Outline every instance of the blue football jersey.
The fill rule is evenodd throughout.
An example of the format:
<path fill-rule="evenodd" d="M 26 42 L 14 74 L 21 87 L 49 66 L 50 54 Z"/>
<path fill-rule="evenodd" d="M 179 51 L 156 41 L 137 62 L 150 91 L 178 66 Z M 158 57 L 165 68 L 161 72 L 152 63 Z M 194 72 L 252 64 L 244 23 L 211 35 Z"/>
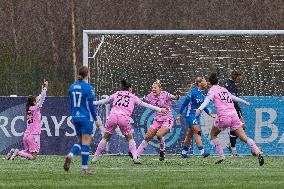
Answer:
<path fill-rule="evenodd" d="M 94 99 L 94 88 L 85 81 L 83 80 L 84 81 L 77 80 L 79 81 L 76 81 L 70 86 L 68 94 L 70 99 L 71 105 L 71 114 L 73 121 L 88 120 L 92 121 L 97 120 L 96 115 L 96 109 L 93 103 Z"/>
<path fill-rule="evenodd" d="M 183 114 L 183 113 L 186 108 L 186 116 L 189 116 L 189 114 L 194 114 L 196 109 L 198 109 L 200 106 L 204 101 L 205 97 L 203 93 L 203 90 L 198 89 L 197 85 L 196 87 L 195 85 L 188 93 L 185 100 L 181 106 L 179 114 Z M 203 110 L 207 113 L 209 113 L 209 110 L 206 108 Z"/>

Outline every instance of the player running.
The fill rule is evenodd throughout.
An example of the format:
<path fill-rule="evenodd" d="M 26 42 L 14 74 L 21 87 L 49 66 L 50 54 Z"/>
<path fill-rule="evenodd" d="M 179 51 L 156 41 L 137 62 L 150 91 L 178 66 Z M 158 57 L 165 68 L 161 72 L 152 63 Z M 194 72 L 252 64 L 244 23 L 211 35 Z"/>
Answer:
<path fill-rule="evenodd" d="M 41 123 L 41 113 L 40 111 L 42 107 L 45 100 L 47 88 L 48 86 L 48 81 L 44 80 L 42 87 L 41 94 L 38 96 L 29 96 L 26 103 L 26 111 L 27 127 L 24 133 L 23 140 L 24 150 L 19 151 L 18 149 L 11 149 L 9 153 L 5 156 L 7 160 L 12 160 L 18 155 L 28 160 L 35 160 L 40 149 L 40 145 Z"/>
<path fill-rule="evenodd" d="M 187 96 L 180 109 L 179 114 L 176 120 L 176 123 L 178 123 L 182 117 L 182 115 L 185 109 L 186 109 L 186 113 L 185 117 L 186 121 L 188 124 L 188 130 L 184 140 L 184 143 L 182 149 L 182 158 L 187 158 L 189 157 L 188 153 L 189 149 L 190 144 L 191 145 L 193 134 L 195 137 L 196 144 L 199 150 L 201 155 L 205 158 L 209 156 L 210 154 L 205 152 L 205 151 L 203 147 L 201 138 L 200 121 L 200 115 L 195 115 L 195 111 L 203 102 L 205 98 L 203 93 L 205 92 L 203 91 L 207 85 L 207 83 L 205 79 L 201 77 L 197 77 L 195 81 L 195 84 L 190 91 L 189 91 Z M 214 118 L 216 118 L 216 115 L 210 113 L 210 111 L 206 108 L 204 108 L 204 111 L 209 115 Z"/>
<path fill-rule="evenodd" d="M 72 147 L 70 152 L 67 156 L 64 163 L 64 170 L 68 171 L 70 167 L 71 161 L 74 155 L 81 151 L 82 166 L 82 171 L 83 175 L 91 175 L 95 173 L 88 169 L 89 150 L 90 148 L 91 136 L 93 132 L 93 122 L 94 120 L 97 127 L 98 127 L 102 124 L 97 119 L 96 111 L 95 107 L 93 103 L 94 99 L 94 88 L 88 84 L 89 73 L 89 69 L 83 65 L 78 71 L 78 80 L 76 81 L 70 86 L 68 94 L 70 99 L 71 105 L 71 111 L 72 121 L 75 127 L 76 135 L 78 140 Z"/>
<path fill-rule="evenodd" d="M 201 105 L 196 111 L 196 115 L 199 115 L 202 110 L 208 105 L 211 100 L 215 106 L 217 111 L 218 119 L 213 126 L 210 134 L 212 142 L 216 148 L 219 155 L 222 158 L 215 163 L 218 164 L 222 162 L 226 159 L 225 158 L 221 144 L 221 143 L 217 136 L 223 130 L 229 127 L 231 130 L 235 131 L 237 136 L 244 142 L 248 144 L 254 153 L 257 154 L 260 166 L 264 165 L 264 159 L 263 154 L 252 139 L 248 138 L 244 131 L 242 127 L 242 123 L 238 116 L 233 102 L 239 102 L 244 104 L 248 106 L 251 104 L 237 97 L 232 95 L 227 89 L 218 85 L 218 79 L 216 74 L 213 72 L 209 78 L 209 81 L 212 86 L 209 91 L 207 96 L 204 101 Z"/>
<path fill-rule="evenodd" d="M 233 71 L 231 74 L 231 79 L 230 79 L 225 83 L 224 87 L 232 94 L 237 97 L 239 96 L 239 93 L 238 88 L 236 84 L 240 82 L 242 78 L 242 75 L 240 71 Z M 238 137 L 237 136 L 235 132 L 231 130 L 230 133 L 230 142 L 228 146 L 228 148 L 233 156 L 238 156 L 237 150 L 236 147 L 236 141 Z M 245 125 L 240 106 L 239 106 L 238 102 L 234 102 L 234 106 L 237 112 L 238 116 L 243 124 L 242 125 L 242 126 L 245 131 Z"/>
<path fill-rule="evenodd" d="M 176 95 L 172 95 L 169 93 L 161 89 L 161 84 L 159 80 L 158 80 L 152 84 L 152 92 L 145 97 L 143 99 L 147 102 L 153 105 L 158 106 L 167 110 L 168 114 L 166 115 L 165 115 L 161 113 L 156 113 L 152 124 L 148 130 L 146 134 L 144 139 L 140 145 L 137 150 L 137 154 L 139 158 L 148 145 L 148 142 L 156 135 L 159 141 L 160 147 L 160 161 L 163 161 L 165 158 L 165 142 L 163 138 L 170 130 L 172 127 L 174 123 L 174 118 L 172 114 L 172 103 L 171 105 L 172 100 L 178 100 L 180 96 L 180 91 L 176 91 Z"/>
<path fill-rule="evenodd" d="M 121 91 L 118 91 L 110 96 L 109 98 L 98 101 L 94 101 L 95 105 L 100 105 L 108 103 L 112 103 L 112 107 L 110 113 L 110 115 L 106 122 L 106 127 L 104 135 L 102 139 L 99 143 L 94 157 L 91 162 L 95 163 L 98 159 L 102 152 L 105 148 L 107 143 L 110 139 L 115 130 L 118 126 L 125 137 L 129 144 L 129 149 L 133 156 L 132 158 L 135 163 L 140 163 L 137 157 L 136 144 L 133 138 L 132 129 L 130 122 L 130 117 L 133 111 L 135 104 L 146 107 L 164 114 L 167 113 L 165 109 L 145 103 L 132 93 L 132 88 L 131 84 L 122 79 L 121 84 Z"/>

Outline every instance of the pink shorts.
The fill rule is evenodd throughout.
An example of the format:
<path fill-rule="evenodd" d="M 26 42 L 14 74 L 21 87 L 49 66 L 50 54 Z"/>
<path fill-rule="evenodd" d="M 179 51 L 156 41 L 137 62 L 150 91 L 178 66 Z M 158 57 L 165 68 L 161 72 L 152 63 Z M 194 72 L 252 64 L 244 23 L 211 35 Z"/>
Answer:
<path fill-rule="evenodd" d="M 128 135 L 132 133 L 132 128 L 130 122 L 130 117 L 128 116 L 114 114 L 110 114 L 110 115 L 106 122 L 106 127 L 105 131 L 106 133 L 113 134 L 118 125 L 122 134 L 124 135 Z"/>
<path fill-rule="evenodd" d="M 34 134 L 28 133 L 24 133 L 23 142 L 25 150 L 31 153 L 35 152 L 38 153 L 40 149 L 40 134 Z"/>
<path fill-rule="evenodd" d="M 242 128 L 242 124 L 243 124 L 239 118 L 237 114 L 235 115 L 228 116 L 224 115 L 223 115 L 217 118 L 219 119 L 217 120 L 214 125 L 220 129 L 222 131 L 229 127 L 230 129 L 234 131 L 238 129 L 238 128 Z"/>
<path fill-rule="evenodd" d="M 154 119 L 154 120 L 151 126 L 149 127 L 156 130 L 158 130 L 163 127 L 170 129 L 171 129 L 174 123 L 174 121 L 173 117 L 169 117 L 164 121 L 158 121 Z"/>

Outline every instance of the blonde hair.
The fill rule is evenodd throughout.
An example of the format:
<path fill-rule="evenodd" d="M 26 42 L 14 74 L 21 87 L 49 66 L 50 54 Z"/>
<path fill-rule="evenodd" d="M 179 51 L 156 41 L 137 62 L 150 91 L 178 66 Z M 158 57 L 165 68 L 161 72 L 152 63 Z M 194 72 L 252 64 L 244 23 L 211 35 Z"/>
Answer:
<path fill-rule="evenodd" d="M 195 80 L 195 84 L 196 86 L 199 82 L 200 84 L 204 78 L 202 77 L 197 77 Z"/>
<path fill-rule="evenodd" d="M 161 84 L 160 80 L 157 79 L 153 84 L 153 85 L 157 85 L 160 89 L 161 88 Z"/>

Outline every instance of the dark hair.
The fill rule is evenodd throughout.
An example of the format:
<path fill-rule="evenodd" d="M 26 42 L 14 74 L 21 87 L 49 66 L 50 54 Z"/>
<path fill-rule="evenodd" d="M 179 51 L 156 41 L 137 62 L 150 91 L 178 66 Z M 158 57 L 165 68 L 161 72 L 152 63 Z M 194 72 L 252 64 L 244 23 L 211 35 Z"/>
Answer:
<path fill-rule="evenodd" d="M 209 78 L 209 83 L 210 81 L 211 85 L 217 85 L 218 84 L 218 80 L 217 75 L 216 73 L 212 73 Z"/>
<path fill-rule="evenodd" d="M 87 75 L 88 77 L 89 71 L 88 67 L 84 66 L 83 66 L 79 68 L 78 73 L 78 77 L 77 75 L 78 80 L 83 80 Z"/>
<path fill-rule="evenodd" d="M 126 91 L 130 90 L 128 89 L 132 87 L 130 83 L 129 83 L 124 79 L 122 80 L 121 81 L 121 89 L 125 91 Z"/>
<path fill-rule="evenodd" d="M 34 96 L 30 95 L 30 97 L 29 95 L 26 103 L 26 112 L 25 112 L 27 116 L 28 112 L 28 111 L 30 107 L 31 106 L 36 105 L 34 103 L 36 100 L 36 96 Z"/>
<path fill-rule="evenodd" d="M 233 72 L 232 70 L 231 77 L 234 82 L 237 78 L 238 77 L 242 75 L 242 73 L 240 71 L 236 70 L 234 70 Z"/>

